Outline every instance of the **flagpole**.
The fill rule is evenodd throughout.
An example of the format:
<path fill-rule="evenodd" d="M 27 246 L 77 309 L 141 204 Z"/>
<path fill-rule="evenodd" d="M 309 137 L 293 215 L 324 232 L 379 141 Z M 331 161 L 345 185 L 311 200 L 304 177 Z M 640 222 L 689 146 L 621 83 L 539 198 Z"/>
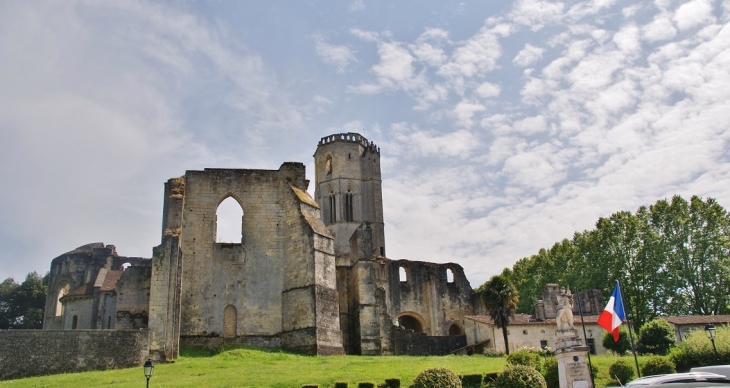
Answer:
<path fill-rule="evenodd" d="M 580 295 L 580 292 L 576 292 L 578 299 L 578 304 L 582 327 L 584 335 L 584 340 L 587 346 L 587 337 L 585 325 L 583 316 L 582 307 L 582 299 Z M 592 387 L 595 388 L 595 384 L 594 377 L 592 369 L 591 354 L 590 348 L 589 346 L 588 357 L 589 371 L 591 379 Z"/>
<path fill-rule="evenodd" d="M 641 373 L 639 367 L 638 361 L 634 345 L 632 330 L 629 317 L 627 312 L 626 315 L 627 323 L 630 340 L 631 348 L 635 361 L 637 372 L 637 376 L 641 378 Z M 620 282 L 621 281 L 617 280 L 617 286 L 619 289 L 619 294 L 621 298 L 621 302 L 625 309 L 626 304 L 624 302 L 623 298 L 623 294 L 621 291 Z"/>

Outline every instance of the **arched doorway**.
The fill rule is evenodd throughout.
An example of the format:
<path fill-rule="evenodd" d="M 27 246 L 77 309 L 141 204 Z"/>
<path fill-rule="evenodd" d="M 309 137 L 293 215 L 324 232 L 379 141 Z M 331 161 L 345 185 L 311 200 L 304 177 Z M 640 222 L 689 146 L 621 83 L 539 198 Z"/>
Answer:
<path fill-rule="evenodd" d="M 463 330 L 460 326 L 456 324 L 452 324 L 449 329 L 449 335 L 452 336 L 457 336 L 462 335 L 464 334 Z"/>
<path fill-rule="evenodd" d="M 228 305 L 224 310 L 224 337 L 229 338 L 237 336 L 237 309 L 232 305 Z"/>
<path fill-rule="evenodd" d="M 406 329 L 410 329 L 417 333 L 423 333 L 423 327 L 420 321 L 415 317 L 411 315 L 405 314 L 399 317 L 398 320 L 399 324 Z"/>

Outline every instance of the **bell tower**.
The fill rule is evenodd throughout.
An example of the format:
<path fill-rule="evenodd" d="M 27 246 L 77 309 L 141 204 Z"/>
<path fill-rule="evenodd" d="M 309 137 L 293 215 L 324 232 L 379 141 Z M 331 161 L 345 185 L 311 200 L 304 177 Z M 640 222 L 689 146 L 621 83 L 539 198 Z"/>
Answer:
<path fill-rule="evenodd" d="M 340 133 L 321 138 L 314 156 L 315 160 L 315 198 L 321 209 L 323 221 L 335 238 L 335 254 L 339 265 L 347 264 L 341 262 L 349 260 L 350 238 L 357 228 L 364 223 L 368 224 L 372 230 L 372 239 L 373 255 L 385 256 L 382 192 L 382 184 L 380 166 L 380 150 L 374 143 L 357 133 Z"/>

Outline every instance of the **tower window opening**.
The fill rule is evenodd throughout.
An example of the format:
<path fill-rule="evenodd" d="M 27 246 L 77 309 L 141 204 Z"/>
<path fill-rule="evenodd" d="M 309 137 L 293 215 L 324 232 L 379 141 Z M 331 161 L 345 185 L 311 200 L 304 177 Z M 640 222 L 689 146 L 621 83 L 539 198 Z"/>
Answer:
<path fill-rule="evenodd" d="M 336 222 L 336 197 L 334 193 L 335 192 L 331 192 L 329 196 L 329 222 L 332 223 Z"/>
<path fill-rule="evenodd" d="M 124 271 L 129 267 L 131 266 L 131 263 L 124 263 L 122 266 L 122 270 Z"/>
<path fill-rule="evenodd" d="M 407 282 L 407 272 L 405 268 L 406 267 L 400 266 L 399 269 L 399 276 L 400 282 Z"/>
<path fill-rule="evenodd" d="M 353 194 L 349 189 L 348 191 L 345 195 L 345 220 L 346 222 L 350 222 L 354 221 L 353 213 Z"/>
<path fill-rule="evenodd" d="M 453 283 L 454 281 L 454 275 L 452 269 L 448 268 L 446 272 L 447 276 L 447 283 Z"/>
<path fill-rule="evenodd" d="M 242 243 L 243 221 L 244 212 L 240 204 L 233 197 L 228 197 L 220 203 L 216 211 L 216 243 Z"/>
<path fill-rule="evenodd" d="M 333 156 L 329 155 L 326 157 L 325 168 L 325 173 L 326 175 L 330 175 L 332 172 L 332 157 Z"/>
<path fill-rule="evenodd" d="M 78 318 L 75 314 L 72 319 L 72 329 L 77 329 L 78 323 Z"/>

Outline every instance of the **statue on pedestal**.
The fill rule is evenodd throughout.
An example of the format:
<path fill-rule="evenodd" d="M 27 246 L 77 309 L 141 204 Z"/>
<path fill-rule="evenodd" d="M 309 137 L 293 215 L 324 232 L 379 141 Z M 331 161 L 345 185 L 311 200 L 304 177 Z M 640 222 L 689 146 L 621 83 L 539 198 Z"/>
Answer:
<path fill-rule="evenodd" d="M 569 289 L 561 288 L 561 291 L 557 298 L 559 309 L 556 316 L 556 323 L 559 331 L 564 331 L 574 329 L 574 318 L 572 310 L 573 308 L 573 297 Z"/>

